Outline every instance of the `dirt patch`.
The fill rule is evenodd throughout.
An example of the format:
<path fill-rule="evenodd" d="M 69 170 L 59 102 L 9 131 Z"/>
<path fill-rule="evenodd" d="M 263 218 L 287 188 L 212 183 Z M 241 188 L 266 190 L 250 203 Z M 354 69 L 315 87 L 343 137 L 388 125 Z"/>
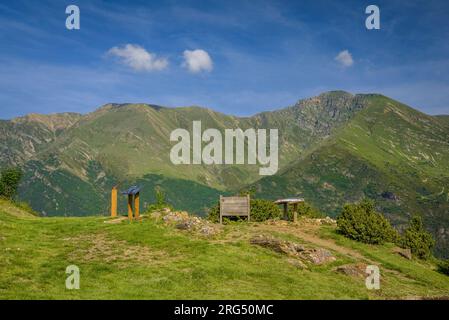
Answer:
<path fill-rule="evenodd" d="M 69 254 L 69 259 L 76 261 L 91 262 L 102 262 L 118 264 L 119 266 L 126 267 L 128 262 L 132 262 L 145 265 L 150 265 L 161 264 L 171 258 L 163 251 L 153 250 L 148 247 L 144 246 L 130 244 L 123 240 L 118 240 L 109 238 L 104 234 L 92 234 L 88 235 L 81 235 L 77 237 L 63 239 L 64 241 L 68 241 L 74 244 L 78 244 L 82 245 Z"/>
<path fill-rule="evenodd" d="M 316 246 L 334 251 L 345 256 L 348 256 L 360 260 L 368 262 L 372 262 L 357 251 L 349 248 L 337 245 L 333 240 L 320 238 L 318 235 L 314 234 L 320 229 L 321 222 L 315 221 L 319 219 L 304 219 L 295 224 L 290 222 L 280 221 L 278 223 L 268 222 L 260 225 L 260 230 L 271 232 L 280 232 L 290 234 Z M 303 230 L 308 230 L 307 232 Z"/>

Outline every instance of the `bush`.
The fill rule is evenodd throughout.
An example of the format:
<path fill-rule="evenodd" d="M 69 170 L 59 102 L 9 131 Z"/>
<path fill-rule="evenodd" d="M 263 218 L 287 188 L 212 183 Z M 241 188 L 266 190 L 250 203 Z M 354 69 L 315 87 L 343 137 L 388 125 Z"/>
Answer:
<path fill-rule="evenodd" d="M 359 203 L 351 204 L 346 204 L 337 219 L 337 223 L 338 231 L 347 237 L 354 240 L 371 244 L 381 244 L 387 242 L 395 242 L 398 238 L 398 233 L 391 225 L 389 221 L 380 213 L 376 212 L 374 206 L 374 202 L 366 199 Z"/>
<path fill-rule="evenodd" d="M 158 185 L 155 189 L 155 194 L 156 202 L 153 204 L 149 204 L 146 209 L 148 213 L 149 213 L 167 208 L 173 210 L 172 206 L 166 202 L 166 199 L 165 194 L 159 186 Z"/>
<path fill-rule="evenodd" d="M 9 168 L 3 169 L 0 173 L 0 196 L 8 199 L 12 199 L 16 196 L 18 187 L 23 174 L 19 168 Z"/>
<path fill-rule="evenodd" d="M 411 249 L 412 254 L 417 257 L 421 259 L 425 259 L 429 258 L 432 254 L 432 249 L 435 244 L 435 242 L 431 234 L 425 230 L 423 225 L 422 218 L 416 215 L 411 220 L 408 228 L 404 232 L 401 238 L 400 244 L 405 248 Z"/>
<path fill-rule="evenodd" d="M 449 276 L 449 260 L 443 260 L 438 263 L 438 271 L 444 274 Z"/>
<path fill-rule="evenodd" d="M 298 204 L 297 213 L 298 211 L 298 216 L 305 216 L 309 218 L 323 218 L 323 214 L 320 211 L 309 204 L 305 202 L 302 202 Z M 288 211 L 288 217 L 291 222 L 293 219 L 293 207 L 294 206 L 290 205 Z"/>
<path fill-rule="evenodd" d="M 253 199 L 250 201 L 251 205 L 251 211 L 250 209 L 251 216 L 251 220 L 254 221 L 260 222 L 272 219 L 280 218 L 282 215 L 281 211 L 278 206 L 271 201 L 263 199 Z"/>
<path fill-rule="evenodd" d="M 251 221 L 258 221 L 256 222 L 267 221 L 265 220 L 280 218 L 282 214 L 278 206 L 271 201 L 262 199 L 250 199 L 250 217 Z M 215 222 L 219 222 L 219 203 L 209 209 L 207 217 L 210 221 Z"/>

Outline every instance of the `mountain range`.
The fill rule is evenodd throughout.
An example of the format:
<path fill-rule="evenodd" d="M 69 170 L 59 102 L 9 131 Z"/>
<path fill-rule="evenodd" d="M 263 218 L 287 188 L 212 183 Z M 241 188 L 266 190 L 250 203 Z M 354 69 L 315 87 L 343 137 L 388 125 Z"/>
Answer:
<path fill-rule="evenodd" d="M 166 194 L 167 198 L 175 207 L 203 215 L 207 207 L 217 202 L 219 194 L 231 194 L 243 189 L 254 188 L 257 197 L 272 199 L 283 197 L 300 196 L 327 215 L 335 217 L 346 202 L 353 202 L 365 197 L 374 199 L 377 207 L 400 229 L 414 213 L 423 215 L 426 226 L 437 238 L 436 254 L 449 257 L 449 115 L 430 116 L 380 94 L 352 94 L 341 91 L 331 91 L 312 98 L 301 100 L 293 106 L 248 117 L 238 117 L 199 107 L 170 108 L 146 104 L 108 104 L 88 114 L 65 113 L 50 115 L 32 114 L 10 120 L 0 120 L 0 167 L 20 166 L 25 173 L 19 196 L 44 215 L 91 215 L 108 213 L 111 187 L 117 184 L 123 189 L 132 184 L 143 186 L 142 199 L 145 204 L 154 201 L 154 188 L 158 185 Z M 215 128 L 223 132 L 228 128 L 256 128 L 279 129 L 279 171 L 273 176 L 258 176 L 258 165 L 173 165 L 169 158 L 171 146 L 170 133 L 177 128 L 191 129 L 193 121 L 201 120 L 203 128 Z M 119 209 L 124 212 L 124 198 Z"/>

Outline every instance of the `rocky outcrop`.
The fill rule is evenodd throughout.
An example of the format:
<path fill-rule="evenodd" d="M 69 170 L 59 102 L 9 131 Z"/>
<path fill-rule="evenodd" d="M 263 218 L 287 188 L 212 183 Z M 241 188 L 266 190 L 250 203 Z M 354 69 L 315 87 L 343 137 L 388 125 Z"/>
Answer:
<path fill-rule="evenodd" d="M 358 263 L 356 264 L 349 264 L 340 266 L 335 269 L 336 272 L 344 274 L 348 276 L 357 277 L 365 277 L 366 275 L 366 269 L 367 265 L 364 263 Z"/>
<path fill-rule="evenodd" d="M 288 241 L 277 239 L 273 237 L 261 235 L 253 237 L 250 241 L 251 244 L 260 246 L 288 256 L 295 258 L 299 260 L 299 262 L 293 262 L 295 261 L 289 258 L 289 262 L 296 266 L 301 268 L 307 263 L 314 265 L 320 265 L 332 262 L 336 260 L 332 253 L 326 249 L 322 248 L 310 248 L 303 245 Z"/>
<path fill-rule="evenodd" d="M 220 225 L 212 223 L 206 220 L 199 217 L 194 216 L 190 216 L 186 211 L 172 211 L 168 208 L 164 208 L 163 210 L 157 211 L 151 213 L 151 217 L 157 220 L 161 220 L 167 225 L 171 225 L 180 230 L 189 231 L 208 237 L 213 236 L 221 232 L 222 228 Z"/>

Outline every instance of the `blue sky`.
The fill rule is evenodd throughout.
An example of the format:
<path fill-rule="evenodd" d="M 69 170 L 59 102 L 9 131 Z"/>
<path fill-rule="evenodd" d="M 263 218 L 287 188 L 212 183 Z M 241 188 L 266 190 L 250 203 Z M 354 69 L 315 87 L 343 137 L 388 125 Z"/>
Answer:
<path fill-rule="evenodd" d="M 399 100 L 429 114 L 449 114 L 449 1 L 437 1 L 257 1 L 43 1 L 10 1 L 0 0 L 0 118 L 5 119 L 32 112 L 49 113 L 69 111 L 87 113 L 106 103 L 141 102 L 170 106 L 200 105 L 230 114 L 245 115 L 292 105 L 298 100 L 329 90 L 344 90 L 354 93 L 378 92 Z M 365 29 L 365 8 L 372 3 L 378 5 L 381 12 L 381 30 Z M 81 30 L 67 30 L 65 8 L 71 4 L 79 6 L 81 14 Z M 346 65 L 334 58 L 345 51 Z"/>

